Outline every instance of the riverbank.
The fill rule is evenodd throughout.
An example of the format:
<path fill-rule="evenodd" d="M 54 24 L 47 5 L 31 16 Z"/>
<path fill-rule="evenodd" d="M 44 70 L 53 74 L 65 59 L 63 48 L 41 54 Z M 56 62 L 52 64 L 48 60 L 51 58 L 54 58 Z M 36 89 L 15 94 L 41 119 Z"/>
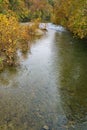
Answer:
<path fill-rule="evenodd" d="M 18 48 L 24 50 L 24 52 L 28 49 L 25 47 L 27 43 L 27 46 L 29 46 L 29 44 L 32 40 L 32 37 L 34 40 L 34 37 L 38 37 L 37 38 L 42 36 L 47 30 L 45 29 L 40 29 L 39 26 L 39 21 L 38 19 L 33 22 L 35 23 L 23 23 L 19 24 L 16 20 L 15 24 L 17 24 L 16 28 L 13 22 L 5 25 L 5 27 L 6 25 L 5 30 L 8 30 L 4 32 L 3 27 L 1 31 L 3 35 L 3 37 L 1 37 L 1 41 L 0 52 L 1 50 L 0 57 L 0 69 L 1 71 L 5 68 L 3 67 L 7 65 L 9 66 L 13 66 L 17 65 L 17 52 Z M 8 19 L 5 15 L 5 17 L 7 20 L 8 23 L 9 21 Z M 9 32 L 9 36 L 8 38 L 8 34 Z M 12 27 L 13 31 L 11 30 Z M 4 39 L 5 36 L 5 41 Z M 10 32 L 12 31 L 12 33 Z M 5 44 L 2 44 L 3 43 Z"/>

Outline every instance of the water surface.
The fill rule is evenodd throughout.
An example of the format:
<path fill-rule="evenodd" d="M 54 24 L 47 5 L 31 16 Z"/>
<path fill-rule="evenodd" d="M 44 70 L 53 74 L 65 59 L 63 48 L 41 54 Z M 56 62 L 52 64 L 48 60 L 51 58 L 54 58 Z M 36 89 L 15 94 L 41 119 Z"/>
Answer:
<path fill-rule="evenodd" d="M 73 38 L 71 34 L 62 27 L 49 24 L 48 27 L 48 32 L 45 33 L 43 37 L 34 41 L 31 46 L 30 50 L 27 50 L 26 54 L 23 54 L 20 50 L 18 53 L 20 60 L 20 66 L 13 68 L 9 68 L 4 70 L 0 75 L 0 130 L 41 130 L 46 125 L 52 130 L 87 130 L 87 68 L 86 70 L 87 64 L 87 44 L 84 42 Z"/>

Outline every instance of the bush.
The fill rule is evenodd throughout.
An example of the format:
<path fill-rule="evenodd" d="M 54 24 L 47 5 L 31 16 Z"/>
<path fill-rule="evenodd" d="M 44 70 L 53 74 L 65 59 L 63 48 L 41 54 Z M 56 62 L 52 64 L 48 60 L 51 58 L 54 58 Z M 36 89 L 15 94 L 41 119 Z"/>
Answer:
<path fill-rule="evenodd" d="M 39 25 L 40 19 L 35 20 L 33 23 L 27 25 L 25 24 L 23 25 L 19 23 L 15 15 L 13 14 L 15 13 L 11 13 L 7 14 L 0 14 L 0 57 L 1 61 L 0 63 L 1 67 L 5 64 L 3 63 L 10 65 L 15 65 L 17 56 L 16 54 L 17 50 L 17 49 L 21 44 L 21 47 L 24 46 L 23 50 L 25 51 L 27 49 L 26 46 L 27 44 L 26 43 L 31 40 L 31 35 L 35 35 L 35 32 Z"/>
<path fill-rule="evenodd" d="M 10 16 L 10 17 L 7 15 L 0 14 L 0 50 L 2 54 L 0 55 L 4 57 L 4 58 L 3 62 L 4 61 L 11 65 L 13 64 L 16 56 L 16 46 L 19 36 L 19 24 L 17 20 L 14 16 Z"/>

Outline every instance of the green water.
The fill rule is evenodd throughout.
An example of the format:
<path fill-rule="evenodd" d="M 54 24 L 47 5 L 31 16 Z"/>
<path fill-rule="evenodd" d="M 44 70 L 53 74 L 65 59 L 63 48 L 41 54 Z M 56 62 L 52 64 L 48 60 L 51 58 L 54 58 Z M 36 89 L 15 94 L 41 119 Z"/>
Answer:
<path fill-rule="evenodd" d="M 20 66 L 13 68 L 9 68 L 4 70 L 0 75 L 0 130 L 41 130 L 46 125 L 52 130 L 87 130 L 87 67 L 87 45 L 85 41 L 81 41 L 73 38 L 69 32 L 65 31 L 57 31 L 49 29 L 43 37 L 33 42 L 29 50 L 24 55 L 20 50 L 18 53 L 20 60 Z"/>

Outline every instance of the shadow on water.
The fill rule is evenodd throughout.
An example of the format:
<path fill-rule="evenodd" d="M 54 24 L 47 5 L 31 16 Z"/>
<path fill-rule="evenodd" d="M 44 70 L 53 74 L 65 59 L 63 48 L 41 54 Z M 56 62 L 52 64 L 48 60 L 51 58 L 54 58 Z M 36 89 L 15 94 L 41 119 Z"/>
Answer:
<path fill-rule="evenodd" d="M 70 121 L 71 124 L 75 125 L 76 122 L 76 126 L 74 126 L 74 129 L 78 129 L 85 130 L 87 129 L 87 73 L 87 68 L 86 70 L 87 63 L 86 58 L 87 60 L 87 46 L 86 41 L 82 40 L 83 41 L 76 39 L 72 38 L 70 34 L 66 33 L 62 33 L 62 35 L 59 35 L 57 32 L 55 38 L 56 39 L 55 44 L 56 44 L 56 48 L 58 48 L 58 51 L 59 59 L 61 59 L 57 61 L 59 73 L 60 73 L 58 77 L 60 82 L 60 91 L 62 103 L 62 105 L 64 109 L 65 113 L 67 117 Z"/>
<path fill-rule="evenodd" d="M 50 130 L 87 130 L 87 123 L 86 125 L 87 118 L 86 116 L 87 112 L 87 85 L 86 87 L 87 81 L 87 70 L 86 68 L 87 64 L 86 60 L 87 54 L 87 45 L 78 40 L 72 38 L 68 31 L 63 30 L 63 28 L 57 27 L 57 31 L 48 29 L 48 32 L 41 38 L 33 42 L 29 51 L 26 46 L 26 51 L 22 49 L 18 52 L 20 59 L 20 66 L 15 68 L 9 68 L 4 71 L 0 74 L 0 130 L 43 130 L 43 127 L 47 125 Z M 50 27 L 53 28 L 55 27 Z"/>

